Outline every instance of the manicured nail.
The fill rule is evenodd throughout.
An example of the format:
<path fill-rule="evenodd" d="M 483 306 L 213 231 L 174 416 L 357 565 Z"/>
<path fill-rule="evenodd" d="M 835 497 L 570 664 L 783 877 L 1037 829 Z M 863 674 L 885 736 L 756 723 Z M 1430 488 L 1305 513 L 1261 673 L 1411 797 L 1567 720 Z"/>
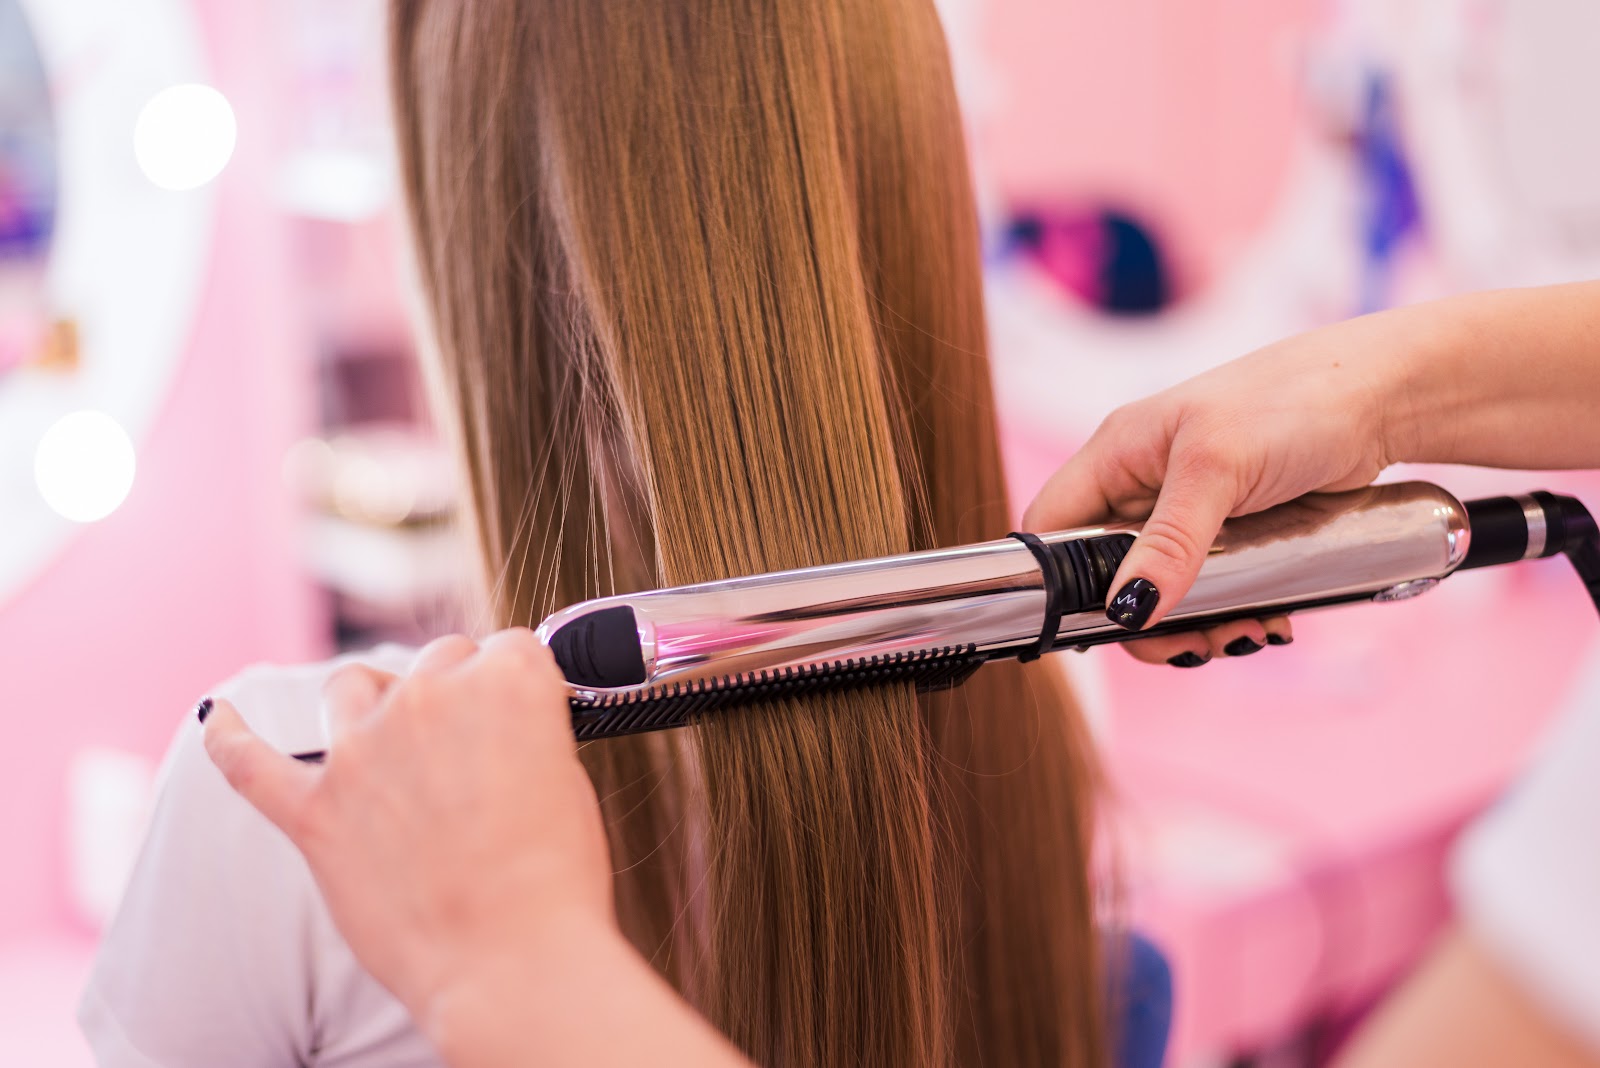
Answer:
<path fill-rule="evenodd" d="M 1202 666 L 1210 661 L 1210 656 L 1202 656 L 1190 650 L 1168 659 L 1167 663 L 1172 666 L 1182 668 L 1192 668 Z"/>
<path fill-rule="evenodd" d="M 1274 646 L 1286 646 L 1292 644 L 1294 639 L 1291 637 L 1286 637 L 1273 633 L 1269 633 L 1266 638 L 1268 644 Z"/>
<path fill-rule="evenodd" d="M 1142 630 L 1160 601 L 1160 592 L 1154 584 L 1143 578 L 1137 578 L 1124 585 L 1112 600 L 1107 610 L 1107 616 L 1113 622 L 1130 631 Z"/>
<path fill-rule="evenodd" d="M 1260 651 L 1264 646 L 1247 637 L 1240 637 L 1224 647 L 1224 651 L 1228 657 L 1240 657 L 1250 655 Z"/>
<path fill-rule="evenodd" d="M 205 697 L 198 702 L 195 711 L 200 724 L 204 724 L 207 718 L 213 710 L 213 699 L 209 697 Z"/>

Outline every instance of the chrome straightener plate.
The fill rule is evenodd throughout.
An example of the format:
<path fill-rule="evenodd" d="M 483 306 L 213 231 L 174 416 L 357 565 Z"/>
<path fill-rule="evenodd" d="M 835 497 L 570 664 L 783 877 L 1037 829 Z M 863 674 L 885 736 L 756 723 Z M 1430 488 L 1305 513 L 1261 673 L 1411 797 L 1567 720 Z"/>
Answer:
<path fill-rule="evenodd" d="M 817 567 L 589 601 L 555 613 L 539 627 L 539 636 L 554 648 L 568 675 L 575 722 L 581 737 L 653 729 L 682 723 L 694 713 L 736 702 L 827 685 L 837 687 L 911 678 L 927 690 L 961 681 L 994 652 L 1037 639 L 1045 602 L 1042 573 L 1029 550 L 1017 541 L 1006 539 L 951 549 Z M 609 658 L 624 620 L 637 644 L 638 659 L 626 665 Z"/>

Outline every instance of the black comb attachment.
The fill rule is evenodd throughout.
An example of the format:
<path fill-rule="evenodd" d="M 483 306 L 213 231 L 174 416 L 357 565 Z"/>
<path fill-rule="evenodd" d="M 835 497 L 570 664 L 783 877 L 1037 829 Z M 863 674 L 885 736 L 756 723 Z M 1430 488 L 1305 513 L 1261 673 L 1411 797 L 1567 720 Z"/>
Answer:
<path fill-rule="evenodd" d="M 950 688 L 961 683 L 988 659 L 971 644 L 751 672 L 715 680 L 675 684 L 603 697 L 593 702 L 574 697 L 571 702 L 573 730 L 578 741 L 611 737 L 685 726 L 700 714 L 733 706 L 759 703 L 787 696 L 822 689 L 845 690 L 895 681 L 914 680 L 921 692 Z"/>

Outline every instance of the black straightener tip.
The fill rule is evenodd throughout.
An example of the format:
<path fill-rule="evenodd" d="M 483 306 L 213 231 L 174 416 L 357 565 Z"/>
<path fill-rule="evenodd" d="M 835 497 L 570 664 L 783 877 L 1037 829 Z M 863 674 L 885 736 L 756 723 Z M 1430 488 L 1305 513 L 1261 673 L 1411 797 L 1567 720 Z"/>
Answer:
<path fill-rule="evenodd" d="M 647 675 L 634 611 L 629 605 L 619 605 L 580 615 L 561 626 L 549 639 L 549 647 L 568 682 L 581 687 L 607 688 L 637 685 L 646 681 Z"/>

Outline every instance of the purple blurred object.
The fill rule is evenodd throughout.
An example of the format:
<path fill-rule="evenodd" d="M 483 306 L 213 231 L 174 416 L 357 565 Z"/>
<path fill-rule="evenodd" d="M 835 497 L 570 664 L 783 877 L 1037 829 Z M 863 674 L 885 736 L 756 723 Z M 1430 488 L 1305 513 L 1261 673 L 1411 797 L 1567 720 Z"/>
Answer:
<path fill-rule="evenodd" d="M 1392 301 L 1392 279 L 1394 262 L 1407 237 L 1421 230 L 1422 216 L 1411 168 L 1406 156 L 1394 94 L 1387 74 L 1375 72 L 1368 75 L 1364 113 L 1355 137 L 1355 149 L 1362 200 L 1361 234 L 1363 259 L 1359 311 L 1364 313 L 1385 309 Z"/>

